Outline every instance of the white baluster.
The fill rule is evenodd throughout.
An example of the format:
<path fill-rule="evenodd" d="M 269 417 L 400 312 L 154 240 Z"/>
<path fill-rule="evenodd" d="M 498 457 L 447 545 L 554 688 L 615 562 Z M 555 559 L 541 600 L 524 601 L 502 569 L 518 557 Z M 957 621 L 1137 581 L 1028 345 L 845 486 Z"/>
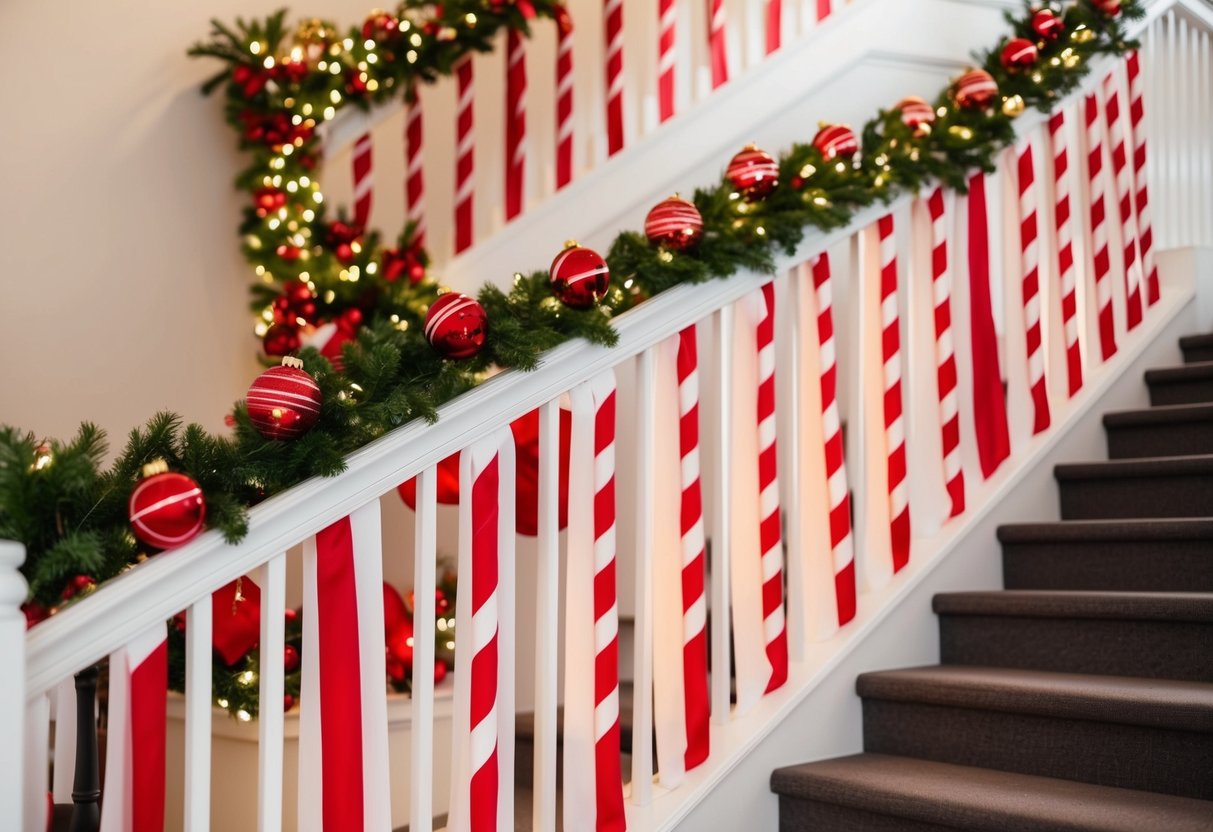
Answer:
<path fill-rule="evenodd" d="M 534 603 L 536 615 L 534 719 L 533 828 L 542 832 L 554 832 L 556 825 L 558 634 L 559 618 L 559 446 L 560 414 L 559 399 L 541 406 L 539 413 L 538 508 L 538 557 Z"/>
<path fill-rule="evenodd" d="M 636 519 L 635 579 L 634 672 L 632 743 L 632 802 L 640 806 L 648 806 L 652 801 L 653 757 L 652 737 L 653 727 L 653 599 L 652 595 L 654 458 L 655 356 L 653 348 L 638 354 L 636 365 L 637 408 Z"/>
<path fill-rule="evenodd" d="M 18 570 L 24 559 L 24 547 L 16 542 L 0 541 L 0 652 L 4 667 L 14 670 L 0 689 L 0 750 L 0 815 L 15 829 L 22 829 L 23 807 L 23 741 L 25 710 L 25 617 L 19 608 L 26 596 L 26 583 Z"/>
<path fill-rule="evenodd" d="M 782 458 L 779 465 L 782 505 L 790 509 L 783 512 L 786 522 L 786 564 L 787 594 L 786 605 L 789 658 L 793 661 L 803 661 L 808 631 L 803 572 L 807 555 L 803 543 L 801 504 L 800 425 L 800 402 L 801 370 L 799 365 L 800 313 L 798 270 L 790 274 L 785 272 L 776 279 L 777 312 L 776 331 L 777 377 L 776 382 L 778 434 L 781 439 L 778 449 Z"/>
<path fill-rule="evenodd" d="M 412 702 L 412 738 L 410 784 L 410 832 L 431 832 L 433 821 L 433 750 L 435 625 L 437 468 L 429 467 L 417 477 L 414 564 L 414 607 Z"/>
<path fill-rule="evenodd" d="M 212 598 L 208 595 L 191 605 L 186 612 L 186 669 L 185 738 L 184 832 L 205 832 L 210 829 L 211 720 L 212 714 L 212 677 L 213 655 L 212 628 Z M 268 624 L 264 615 L 262 621 L 263 630 Z M 262 698 L 261 702 L 273 701 Z M 266 679 L 262 675 L 262 686 Z"/>
<path fill-rule="evenodd" d="M 25 718 L 24 753 L 24 829 L 28 832 L 43 832 L 46 826 L 47 800 L 47 778 L 49 750 L 49 721 L 50 701 L 48 695 L 42 694 L 26 703 L 24 710 Z"/>
<path fill-rule="evenodd" d="M 283 702 L 284 693 L 285 581 L 285 554 L 279 554 L 262 566 L 258 575 L 261 591 L 261 619 L 259 685 L 259 736 L 258 757 L 259 777 L 258 800 L 258 832 L 271 832 L 282 828 L 283 746 L 284 725 Z M 199 605 L 208 604 L 206 629 L 209 634 L 209 599 L 195 605 L 190 614 L 197 614 Z M 210 649 L 195 651 L 192 643 L 190 653 L 203 652 L 209 659 Z M 209 678 L 206 700 L 209 706 Z M 209 648 L 209 635 L 205 644 Z"/>
<path fill-rule="evenodd" d="M 709 598 L 711 621 L 711 710 L 713 722 L 723 725 L 729 721 L 731 687 L 729 590 L 730 572 L 729 553 L 732 461 L 729 452 L 731 440 L 732 422 L 729 404 L 732 399 L 732 360 L 724 346 L 732 343 L 734 323 L 732 303 L 719 310 L 716 315 L 715 364 L 717 383 L 714 393 L 716 420 L 713 439 L 715 464 L 711 529 Z"/>
<path fill-rule="evenodd" d="M 1182 243 L 1182 197 L 1183 187 L 1181 177 L 1180 161 L 1181 149 L 1179 135 L 1179 119 L 1178 112 L 1182 99 L 1178 86 L 1182 72 L 1178 51 L 1178 30 L 1176 16 L 1172 10 L 1167 16 L 1164 76 L 1167 84 L 1166 119 L 1160 135 L 1164 137 L 1163 151 L 1166 155 L 1168 174 L 1166 180 L 1168 215 L 1166 247 L 1173 247 Z"/>

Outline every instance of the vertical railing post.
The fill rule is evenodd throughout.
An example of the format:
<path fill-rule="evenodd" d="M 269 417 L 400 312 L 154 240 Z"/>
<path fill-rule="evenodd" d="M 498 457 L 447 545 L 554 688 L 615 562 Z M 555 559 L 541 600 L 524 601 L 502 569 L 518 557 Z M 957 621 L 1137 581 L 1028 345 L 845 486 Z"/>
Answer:
<path fill-rule="evenodd" d="M 410 831 L 415 832 L 430 832 L 433 828 L 433 754 L 435 615 L 437 508 L 437 468 L 429 467 L 417 476 L 415 532 L 413 666 L 411 694 L 412 718 L 412 733 L 410 781 Z"/>
<path fill-rule="evenodd" d="M 638 355 L 636 364 L 637 404 L 637 452 L 635 574 L 634 677 L 632 748 L 632 802 L 639 806 L 647 806 L 652 802 L 654 764 L 653 755 L 653 579 L 653 515 L 654 469 L 655 349 L 649 349 Z"/>
<path fill-rule="evenodd" d="M 23 791 L 23 719 L 25 712 L 25 618 L 20 608 L 26 597 L 26 584 L 19 571 L 25 555 L 24 547 L 16 542 L 0 541 L 0 659 L 11 675 L 0 688 L 0 814 L 13 829 L 22 829 Z"/>
<path fill-rule="evenodd" d="M 533 809 L 533 828 L 539 832 L 554 832 L 556 825 L 557 732 L 559 589 L 559 460 L 560 403 L 558 399 L 541 406 L 539 413 L 538 554 L 535 603 L 536 615 L 535 666 Z"/>
<path fill-rule="evenodd" d="M 710 545 L 709 550 L 710 578 L 709 598 L 710 624 L 711 712 L 713 724 L 728 723 L 730 712 L 731 675 L 730 582 L 729 541 L 731 533 L 730 517 L 732 494 L 731 484 L 732 374 L 733 307 L 729 305 L 719 310 L 716 323 L 716 384 L 714 395 L 717 416 L 713 438 L 715 462 Z"/>
<path fill-rule="evenodd" d="M 100 798 L 101 794 L 97 740 L 96 697 L 98 677 L 98 667 L 94 666 L 75 674 L 76 702 L 76 752 L 72 799 L 74 804 L 69 828 L 71 832 L 95 832 L 100 826 Z"/>

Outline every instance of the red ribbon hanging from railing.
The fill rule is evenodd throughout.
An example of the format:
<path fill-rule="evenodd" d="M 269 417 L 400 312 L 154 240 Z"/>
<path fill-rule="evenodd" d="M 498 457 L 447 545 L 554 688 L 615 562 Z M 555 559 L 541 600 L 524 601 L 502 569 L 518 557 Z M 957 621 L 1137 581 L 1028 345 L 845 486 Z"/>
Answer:
<path fill-rule="evenodd" d="M 606 90 L 606 120 L 608 147 L 608 155 L 614 155 L 624 147 L 623 103 L 624 75 L 623 66 L 623 47 L 624 43 L 623 20 L 623 0 L 604 0 L 604 32 L 606 52 L 605 70 Z"/>
<path fill-rule="evenodd" d="M 574 76 L 573 71 L 573 37 L 572 20 L 565 7 L 559 6 L 556 11 L 557 29 L 557 51 L 555 67 L 556 102 L 556 188 L 562 188 L 571 181 L 573 173 L 573 140 L 574 136 L 573 99 Z"/>
<path fill-rule="evenodd" d="M 354 192 L 354 222 L 359 227 L 365 229 L 369 221 L 372 203 L 373 189 L 372 167 L 373 161 L 373 148 L 371 132 L 367 132 L 358 139 L 353 148 L 352 157 L 352 165 Z"/>
<path fill-rule="evenodd" d="M 1053 156 L 1055 245 L 1068 389 L 1068 395 L 1072 397 L 1082 388 L 1083 373 L 1079 333 L 1076 287 L 1076 271 L 1073 248 L 1073 221 L 1065 111 L 1059 109 L 1049 120 L 1050 143 Z"/>
<path fill-rule="evenodd" d="M 1102 361 L 1110 359 L 1117 351 L 1113 312 L 1113 297 L 1106 211 L 1105 184 L 1103 173 L 1103 145 L 1098 115 L 1099 109 L 1097 96 L 1093 92 L 1084 98 L 1084 110 L 1087 162 L 1091 252 L 1093 260 L 1095 296 L 1098 324 L 1098 337 Z"/>
<path fill-rule="evenodd" d="M 473 58 L 469 56 L 462 59 L 456 68 L 457 86 L 455 195 L 454 206 L 454 250 L 457 255 L 472 245 L 474 232 L 473 206 L 474 184 L 474 103 Z"/>
<path fill-rule="evenodd" d="M 1133 185 L 1132 174 L 1129 164 L 1124 117 L 1121 108 L 1115 73 L 1109 72 L 1103 82 L 1105 101 L 1105 119 L 1111 154 L 1113 179 L 1116 189 L 1116 204 L 1118 212 L 1118 226 L 1122 238 L 1123 268 L 1126 296 L 1126 325 L 1130 331 L 1141 323 L 1143 315 L 1143 298 L 1142 285 L 1144 281 L 1140 269 L 1136 231 L 1137 221 L 1133 206 Z"/>
<path fill-rule="evenodd" d="M 708 29 L 712 86 L 714 90 L 728 81 L 727 45 L 726 34 L 726 14 L 724 0 L 707 0 L 709 14 Z"/>
<path fill-rule="evenodd" d="M 407 220 L 414 225 L 414 241 L 419 246 L 425 246 L 425 224 L 423 208 L 424 192 L 424 174 L 422 150 L 423 144 L 423 124 L 421 103 L 416 85 L 410 91 L 405 131 L 406 175 L 406 194 Z"/>
<path fill-rule="evenodd" d="M 677 9 L 676 0 L 659 0 L 658 11 L 658 97 L 659 118 L 662 123 L 673 116 L 675 111 L 675 56 Z"/>
<path fill-rule="evenodd" d="M 782 19 L 782 0 L 767 0 L 766 6 L 765 27 L 766 54 L 770 54 L 779 49 L 781 45 Z"/>
<path fill-rule="evenodd" d="M 1051 419 L 1046 385 L 1045 362 L 1042 333 L 1042 306 L 1039 287 L 1038 203 L 1032 144 L 1026 141 L 1017 154 L 1016 169 L 1017 175 L 1022 275 L 1021 280 L 1021 299 L 1024 318 L 1027 378 L 1032 406 L 1032 434 L 1037 434 L 1049 427 Z"/>
<path fill-rule="evenodd" d="M 878 223 L 881 280 L 880 303 L 882 335 L 881 339 L 884 386 L 883 407 L 892 565 L 894 574 L 909 562 L 911 532 L 904 409 L 902 389 L 900 318 L 898 303 L 898 269 L 894 221 L 891 214 L 881 218 Z"/>
<path fill-rule="evenodd" d="M 774 323 L 775 317 L 774 283 L 768 283 L 761 290 L 761 308 L 756 331 L 758 370 L 757 418 L 758 432 L 759 549 L 761 558 L 763 583 L 762 596 L 763 627 L 771 673 L 766 688 L 767 693 L 786 683 L 788 671 L 788 647 L 783 598 L 783 559 L 777 457 Z"/>
<path fill-rule="evenodd" d="M 1147 182 L 1147 162 L 1146 129 L 1144 122 L 1143 86 L 1139 53 L 1135 51 L 1129 54 L 1126 64 L 1129 86 L 1131 128 L 1133 143 L 1134 202 L 1138 225 L 1138 239 L 1140 244 L 1142 265 L 1145 276 L 1147 301 L 1152 306 L 1160 298 L 1160 286 L 1153 248 L 1153 238 Z"/>
<path fill-rule="evenodd" d="M 832 12 L 832 0 L 817 0 L 817 20 L 820 21 L 828 17 Z"/>
<path fill-rule="evenodd" d="M 508 221 L 523 211 L 525 196 L 526 126 L 526 101 L 527 79 L 525 52 L 525 39 L 522 33 L 512 28 L 507 35 L 506 70 L 506 127 L 505 150 L 505 216 Z"/>

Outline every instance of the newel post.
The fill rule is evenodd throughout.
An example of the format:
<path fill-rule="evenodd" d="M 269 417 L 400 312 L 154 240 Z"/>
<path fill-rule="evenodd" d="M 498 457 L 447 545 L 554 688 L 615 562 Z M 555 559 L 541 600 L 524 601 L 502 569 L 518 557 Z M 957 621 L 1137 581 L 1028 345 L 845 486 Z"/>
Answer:
<path fill-rule="evenodd" d="M 25 555 L 24 547 L 19 543 L 0 540 L 0 667 L 5 668 L 5 678 L 0 683 L 0 825 L 7 829 L 22 829 L 23 789 L 23 761 L 24 747 L 23 724 L 26 711 L 25 692 L 25 616 L 20 608 L 26 597 L 27 585 L 19 570 Z"/>

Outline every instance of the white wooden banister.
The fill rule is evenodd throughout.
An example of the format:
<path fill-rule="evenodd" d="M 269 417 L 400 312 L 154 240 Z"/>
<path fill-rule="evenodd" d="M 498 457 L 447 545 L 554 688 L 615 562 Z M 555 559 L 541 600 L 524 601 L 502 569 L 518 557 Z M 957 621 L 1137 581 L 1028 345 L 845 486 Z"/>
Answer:
<path fill-rule="evenodd" d="M 27 585 L 19 570 L 25 558 L 25 548 L 19 543 L 0 540 L 0 653 L 6 666 L 15 670 L 0 688 L 0 770 L 8 774 L 0 779 L 0 811 L 12 829 L 22 829 L 23 782 L 17 775 L 23 768 L 26 692 L 21 671 L 26 665 L 25 617 L 20 608 L 26 597 Z"/>

